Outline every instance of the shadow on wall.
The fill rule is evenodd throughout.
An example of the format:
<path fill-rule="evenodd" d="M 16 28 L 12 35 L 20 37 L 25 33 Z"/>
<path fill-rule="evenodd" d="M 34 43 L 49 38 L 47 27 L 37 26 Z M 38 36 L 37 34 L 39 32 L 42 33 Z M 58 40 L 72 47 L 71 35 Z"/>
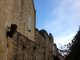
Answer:
<path fill-rule="evenodd" d="M 11 27 L 9 27 L 7 26 L 8 29 L 10 29 L 10 31 L 7 31 L 7 38 L 8 36 L 12 38 L 17 28 L 17 25 L 15 24 L 11 24 Z"/>

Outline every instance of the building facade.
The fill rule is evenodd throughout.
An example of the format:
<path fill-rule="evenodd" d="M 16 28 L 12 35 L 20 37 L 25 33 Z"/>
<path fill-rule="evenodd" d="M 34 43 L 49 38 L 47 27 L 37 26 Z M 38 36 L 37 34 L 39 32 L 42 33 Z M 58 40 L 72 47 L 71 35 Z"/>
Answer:
<path fill-rule="evenodd" d="M 8 44 L 7 42 L 8 45 L 6 54 L 8 54 L 6 56 L 7 60 L 54 60 L 53 55 L 52 46 L 50 46 L 54 43 L 51 42 L 51 38 L 52 40 L 53 41 L 52 37 L 53 38 L 51 34 L 49 36 L 45 30 L 40 30 L 40 32 L 37 28 L 35 31 L 36 34 L 34 35 L 36 35 L 35 38 L 36 36 L 35 41 L 30 40 L 27 36 L 25 36 L 16 30 L 12 38 L 10 37 L 8 37 Z M 45 34 L 40 34 L 43 32 Z"/>
<path fill-rule="evenodd" d="M 7 58 L 7 49 L 8 45 L 7 47 L 8 43 L 7 45 L 9 39 L 8 36 L 8 35 L 12 38 L 13 32 L 15 32 L 16 29 L 13 28 L 14 27 L 16 26 L 17 27 L 17 31 L 24 35 L 25 36 L 27 36 L 30 40 L 35 41 L 34 38 L 35 34 L 36 20 L 36 12 L 34 7 L 34 3 L 33 0 L 0 0 L 0 48 L 1 46 L 0 53 L 0 60 L 6 60 Z M 12 33 L 8 34 L 8 32 L 12 32 Z M 12 28 L 12 31 L 11 29 Z"/>
<path fill-rule="evenodd" d="M 36 40 L 36 44 L 38 44 L 37 46 L 39 45 L 43 50 L 41 50 L 41 51 L 44 51 L 42 52 L 44 54 L 39 56 L 37 55 L 37 57 L 44 56 L 44 59 L 42 59 L 42 60 L 53 60 L 53 44 L 55 44 L 53 43 L 54 40 L 53 40 L 52 34 L 51 33 L 48 35 L 48 33 L 45 30 L 40 30 L 40 31 L 38 29 L 36 29 L 35 40 Z M 38 50 L 38 51 L 40 51 Z M 41 60 L 41 59 L 40 59 Z"/>
<path fill-rule="evenodd" d="M 1 46 L 0 51 L 0 60 L 54 60 L 53 56 L 54 54 L 54 41 L 53 37 L 51 33 L 50 32 L 48 36 L 48 34 L 45 30 L 41 30 L 39 31 L 36 27 L 36 11 L 34 7 L 34 3 L 33 0 L 0 0 L 0 48 Z M 55 51 L 57 52 L 56 49 Z"/>

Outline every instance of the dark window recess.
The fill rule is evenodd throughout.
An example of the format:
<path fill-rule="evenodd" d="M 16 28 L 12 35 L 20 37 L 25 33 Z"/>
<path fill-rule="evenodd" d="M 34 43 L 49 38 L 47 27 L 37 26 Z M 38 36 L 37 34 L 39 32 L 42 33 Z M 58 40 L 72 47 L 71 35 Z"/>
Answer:
<path fill-rule="evenodd" d="M 12 38 L 17 28 L 17 25 L 13 24 L 11 24 L 11 28 L 10 32 L 7 32 L 7 36 L 11 37 Z"/>
<path fill-rule="evenodd" d="M 44 55 L 45 57 L 45 53 L 44 51 Z"/>
<path fill-rule="evenodd" d="M 25 32 L 25 24 L 24 22 L 23 28 L 23 32 Z"/>
<path fill-rule="evenodd" d="M 45 51 L 44 54 L 45 56 Z"/>
<path fill-rule="evenodd" d="M 48 59 L 49 60 L 49 56 Z"/>
<path fill-rule="evenodd" d="M 24 45 L 23 44 L 22 49 L 25 49 L 27 47 Z"/>
<path fill-rule="evenodd" d="M 36 30 L 35 33 L 37 33 Z"/>
<path fill-rule="evenodd" d="M 34 50 L 37 49 L 36 45 L 35 47 L 34 45 Z"/>
<path fill-rule="evenodd" d="M 27 30 L 30 32 L 31 32 L 31 30 Z"/>
<path fill-rule="evenodd" d="M 37 36 L 37 34 L 34 35 Z"/>

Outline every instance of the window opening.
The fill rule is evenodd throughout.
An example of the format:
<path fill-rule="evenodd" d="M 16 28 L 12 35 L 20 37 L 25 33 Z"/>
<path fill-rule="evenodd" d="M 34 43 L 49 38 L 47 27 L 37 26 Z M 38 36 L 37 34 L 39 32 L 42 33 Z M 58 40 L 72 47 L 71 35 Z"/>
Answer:
<path fill-rule="evenodd" d="M 31 17 L 32 16 L 28 15 L 28 31 L 31 31 Z"/>
<path fill-rule="evenodd" d="M 23 28 L 23 32 L 25 32 L 25 24 L 24 22 Z"/>

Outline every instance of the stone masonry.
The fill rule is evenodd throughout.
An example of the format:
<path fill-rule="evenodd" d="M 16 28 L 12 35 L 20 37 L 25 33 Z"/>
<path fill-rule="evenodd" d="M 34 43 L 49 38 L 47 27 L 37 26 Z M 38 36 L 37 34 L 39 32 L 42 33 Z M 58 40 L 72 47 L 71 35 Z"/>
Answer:
<path fill-rule="evenodd" d="M 8 42 L 9 47 L 8 47 L 7 60 L 36 60 L 36 51 L 35 46 L 36 48 L 35 42 L 34 42 L 29 39 L 27 38 L 29 37 L 26 37 L 20 33 L 19 32 L 15 32 L 14 36 L 13 37 L 11 42 Z M 9 40 L 10 40 L 10 39 L 9 38 Z"/>
<path fill-rule="evenodd" d="M 30 39 L 22 34 L 16 31 L 15 34 L 13 36 L 12 39 L 10 37 L 8 37 L 9 40 L 8 40 L 8 47 L 7 47 L 7 60 L 53 60 L 53 55 L 51 51 L 51 49 L 48 49 L 49 47 L 46 48 L 46 46 L 45 45 L 46 43 L 43 42 L 46 42 L 45 39 L 43 37 L 41 37 L 42 35 L 40 35 L 40 33 L 38 33 L 39 31 L 37 30 L 36 32 L 39 34 L 37 37 L 35 42 L 30 40 Z M 38 37 L 43 38 L 44 40 L 39 43 L 38 41 L 40 41 L 40 39 Z M 38 40 L 37 39 L 38 38 Z M 49 37 L 48 37 L 49 38 Z M 49 43 L 50 44 L 50 43 Z M 49 46 L 50 46 L 50 45 Z"/>
<path fill-rule="evenodd" d="M 13 40 L 7 36 L 7 32 L 10 31 L 11 25 L 13 24 L 17 25 L 17 31 L 24 35 L 25 36 L 27 36 L 31 41 L 35 41 L 34 37 L 35 35 L 36 20 L 36 12 L 34 7 L 34 3 L 33 0 L 0 0 L 0 60 L 7 60 L 7 50 L 11 50 L 6 48 L 9 47 L 7 45 L 9 44 L 7 44 L 9 39 L 9 41 Z M 28 27 L 28 18 L 29 14 L 31 17 L 31 29 L 29 32 Z"/>
<path fill-rule="evenodd" d="M 37 28 L 36 30 L 35 39 L 36 40 L 36 44 L 38 44 L 41 48 L 42 46 L 43 52 L 45 54 L 43 54 L 45 58 L 43 59 L 46 60 L 53 60 L 53 41 L 54 41 L 52 36 L 50 32 L 49 36 L 45 30 L 40 30 L 40 32 Z"/>
<path fill-rule="evenodd" d="M 54 54 L 54 50 L 53 52 L 54 48 L 53 49 L 54 45 L 54 41 L 53 37 L 51 33 L 50 32 L 48 36 L 48 34 L 45 30 L 41 30 L 39 31 L 36 27 L 36 11 L 35 9 L 33 0 L 0 0 L 0 60 L 54 60 L 53 56 Z"/>

